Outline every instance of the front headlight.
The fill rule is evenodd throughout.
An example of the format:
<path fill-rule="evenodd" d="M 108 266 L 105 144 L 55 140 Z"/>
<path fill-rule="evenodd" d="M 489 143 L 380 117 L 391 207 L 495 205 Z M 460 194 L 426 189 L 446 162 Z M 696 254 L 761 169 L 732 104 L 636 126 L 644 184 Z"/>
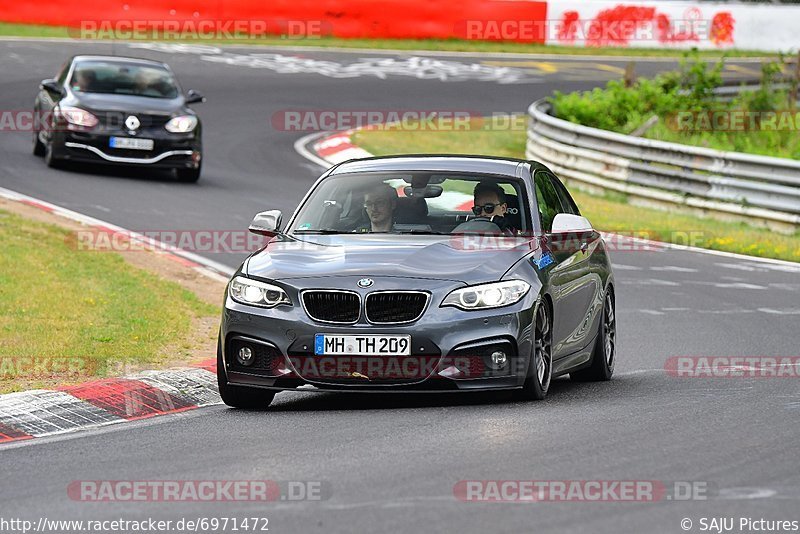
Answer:
<path fill-rule="evenodd" d="M 242 276 L 236 276 L 229 285 L 229 295 L 235 301 L 243 304 L 271 308 L 283 304 L 292 305 L 291 301 L 283 289 L 274 285 L 246 278 Z"/>
<path fill-rule="evenodd" d="M 61 106 L 56 110 L 56 115 L 72 125 L 83 126 L 81 127 L 91 128 L 97 125 L 99 121 L 98 118 L 88 111 L 72 106 Z"/>
<path fill-rule="evenodd" d="M 193 131 L 197 125 L 198 121 L 196 117 L 191 115 L 185 115 L 172 118 L 165 126 L 166 130 L 172 133 L 187 133 Z"/>
<path fill-rule="evenodd" d="M 511 280 L 462 288 L 452 291 L 442 302 L 441 306 L 453 306 L 465 310 L 498 308 L 516 303 L 523 298 L 531 287 L 527 282 L 520 280 Z"/>

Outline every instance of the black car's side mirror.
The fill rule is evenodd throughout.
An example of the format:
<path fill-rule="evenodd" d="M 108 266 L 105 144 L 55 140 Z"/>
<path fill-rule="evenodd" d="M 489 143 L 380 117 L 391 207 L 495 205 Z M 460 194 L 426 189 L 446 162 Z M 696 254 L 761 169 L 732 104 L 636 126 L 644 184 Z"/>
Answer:
<path fill-rule="evenodd" d="M 280 210 L 271 210 L 256 214 L 249 227 L 249 232 L 269 237 L 273 237 L 281 233 L 279 229 L 282 221 L 282 214 Z"/>
<path fill-rule="evenodd" d="M 185 103 L 186 101 L 186 104 L 201 103 L 206 101 L 206 98 L 202 94 L 195 90 L 192 89 L 187 92 Z"/>
<path fill-rule="evenodd" d="M 41 82 L 40 88 L 57 95 L 62 96 L 66 93 L 63 87 L 57 80 L 53 79 L 46 79 Z"/>

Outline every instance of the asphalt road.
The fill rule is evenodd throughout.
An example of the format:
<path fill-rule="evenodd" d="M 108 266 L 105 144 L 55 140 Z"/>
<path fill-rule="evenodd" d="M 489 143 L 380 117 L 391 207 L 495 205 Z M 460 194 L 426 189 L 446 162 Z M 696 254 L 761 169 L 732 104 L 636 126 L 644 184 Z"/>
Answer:
<path fill-rule="evenodd" d="M 556 381 L 546 402 L 522 403 L 495 396 L 423 396 L 281 393 L 265 412 L 245 412 L 218 407 L 85 433 L 42 439 L 1 448 L 0 514 L 3 518 L 104 519 L 267 517 L 272 532 L 452 531 L 457 532 L 682 532 L 681 519 L 690 518 L 697 532 L 704 517 L 780 520 L 800 520 L 800 477 L 796 453 L 800 435 L 800 395 L 797 378 L 676 378 L 664 372 L 665 362 L 672 356 L 798 356 L 800 269 L 687 251 L 667 250 L 656 252 L 615 251 L 620 346 L 615 380 L 598 385 Z M 301 133 L 279 131 L 270 126 L 272 114 L 288 109 L 469 109 L 487 113 L 523 111 L 530 102 L 554 91 L 587 88 L 618 75 L 627 60 L 563 60 L 446 56 L 444 64 L 422 69 L 406 55 L 304 51 L 295 53 L 275 50 L 163 51 L 138 49 L 135 54 L 169 60 L 185 88 L 201 89 L 209 101 L 196 107 L 205 123 L 206 164 L 201 182 L 189 186 L 149 172 L 54 171 L 30 154 L 29 133 L 0 131 L 0 185 L 135 230 L 245 228 L 253 213 L 274 207 L 290 212 L 321 170 L 292 150 Z M 324 500 L 274 503 L 86 503 L 70 500 L 66 487 L 75 480 L 149 480 L 153 479 L 323 481 Z M 521 480 L 697 481 L 710 487 L 707 500 L 642 502 L 469 503 L 454 498 L 454 486 L 461 480 Z M 0 110 L 29 109 L 39 80 L 53 75 L 68 53 L 111 51 L 109 45 L 0 42 Z M 652 74 L 670 64 L 654 61 L 637 63 L 638 72 Z M 215 255 L 212 259 L 235 267 L 240 255 Z M 506 67 L 516 61 L 512 74 L 468 67 Z M 419 78 L 420 73 L 448 77 L 447 81 Z M 130 53 L 125 45 L 117 45 L 116 53 Z M 485 80 L 470 79 L 476 70 Z M 744 61 L 741 68 L 759 68 Z"/>

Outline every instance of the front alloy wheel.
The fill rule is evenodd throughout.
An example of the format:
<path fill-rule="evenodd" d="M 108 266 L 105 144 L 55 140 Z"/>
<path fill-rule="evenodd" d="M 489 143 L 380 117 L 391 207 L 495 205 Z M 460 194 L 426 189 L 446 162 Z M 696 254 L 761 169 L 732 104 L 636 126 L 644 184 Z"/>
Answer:
<path fill-rule="evenodd" d="M 617 338 L 614 294 L 610 287 L 606 293 L 603 306 L 602 317 L 590 365 L 588 368 L 569 374 L 572 380 L 583 382 L 588 381 L 607 381 L 612 377 L 616 360 Z"/>
<path fill-rule="evenodd" d="M 542 301 L 537 308 L 535 316 L 534 345 L 526 379 L 522 389 L 518 394 L 519 398 L 526 400 L 541 400 L 546 397 L 552 377 L 552 341 L 551 316 L 546 302 Z"/>

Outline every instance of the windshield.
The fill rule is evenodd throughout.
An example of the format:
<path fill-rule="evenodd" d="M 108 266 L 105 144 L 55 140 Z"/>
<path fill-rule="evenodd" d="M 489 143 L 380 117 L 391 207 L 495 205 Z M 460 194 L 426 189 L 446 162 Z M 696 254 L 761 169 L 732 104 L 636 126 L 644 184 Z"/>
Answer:
<path fill-rule="evenodd" d="M 179 93 L 176 83 L 171 73 L 165 68 L 153 65 L 130 63 L 119 63 L 104 61 L 85 61 L 76 65 L 70 83 L 70 87 L 74 92 L 85 93 L 120 94 L 155 98 L 172 99 L 177 97 Z"/>
<path fill-rule="evenodd" d="M 330 176 L 318 186 L 303 205 L 288 232 L 299 234 L 358 233 L 389 233 L 452 234 L 478 232 L 518 235 L 530 229 L 529 212 L 523 183 L 513 178 L 489 175 L 416 172 L 407 174 L 357 173 Z"/>

